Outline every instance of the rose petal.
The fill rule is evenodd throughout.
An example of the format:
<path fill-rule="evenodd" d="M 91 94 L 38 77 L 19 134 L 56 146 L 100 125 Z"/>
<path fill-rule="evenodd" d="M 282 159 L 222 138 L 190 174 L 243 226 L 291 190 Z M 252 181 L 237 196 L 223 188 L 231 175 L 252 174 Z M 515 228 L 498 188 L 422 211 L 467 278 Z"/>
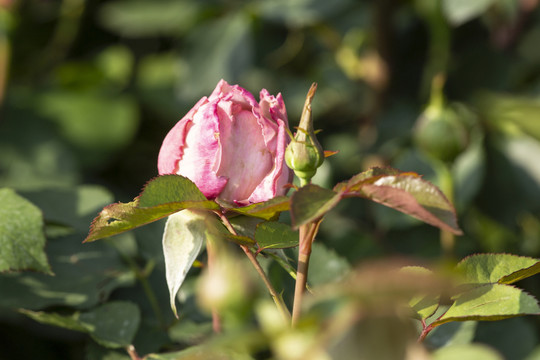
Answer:
<path fill-rule="evenodd" d="M 178 170 L 178 161 L 183 157 L 183 150 L 185 145 L 186 129 L 189 124 L 201 106 L 208 102 L 208 98 L 204 97 L 197 102 L 197 103 L 169 132 L 166 136 L 162 144 L 158 157 L 158 171 L 160 175 L 171 174 L 175 174 Z"/>
<path fill-rule="evenodd" d="M 284 121 L 278 119 L 278 124 L 279 128 L 277 138 L 275 152 L 273 155 L 275 162 L 272 169 L 256 188 L 248 199 L 249 204 L 250 203 L 265 201 L 279 195 L 284 195 L 288 189 L 284 186 L 288 183 L 292 181 L 292 173 L 284 161 L 284 155 L 289 139 L 288 134 L 286 133 Z"/>
<path fill-rule="evenodd" d="M 217 197 L 227 183 L 227 179 L 216 174 L 218 168 L 221 155 L 220 145 L 218 140 L 219 136 L 219 128 L 217 111 L 218 109 L 217 102 L 209 102 L 201 107 L 194 117 L 188 129 L 183 151 L 183 157 L 178 163 L 178 169 L 177 174 L 185 176 L 194 182 L 207 198 L 211 199 Z"/>
<path fill-rule="evenodd" d="M 190 178 L 209 199 L 219 196 L 223 200 L 240 204 L 264 201 L 286 192 L 284 185 L 291 180 L 291 173 L 284 161 L 284 153 L 289 140 L 286 132 L 288 121 L 285 106 L 280 93 L 275 98 L 264 89 L 260 93 L 260 103 L 257 103 L 252 94 L 238 85 L 230 85 L 222 79 L 209 97 L 201 99 L 189 113 L 172 128 L 164 140 L 158 159 L 158 169 L 161 174 L 176 173 Z"/>
<path fill-rule="evenodd" d="M 227 107 L 221 108 L 220 117 L 220 139 L 222 154 L 220 167 L 217 174 L 228 177 L 228 182 L 219 197 L 225 200 L 240 202 L 245 202 L 259 184 L 273 167 L 272 155 L 265 145 L 260 126 L 251 111 L 243 110 L 233 116 L 230 112 L 234 109 L 234 104 L 228 103 Z"/>

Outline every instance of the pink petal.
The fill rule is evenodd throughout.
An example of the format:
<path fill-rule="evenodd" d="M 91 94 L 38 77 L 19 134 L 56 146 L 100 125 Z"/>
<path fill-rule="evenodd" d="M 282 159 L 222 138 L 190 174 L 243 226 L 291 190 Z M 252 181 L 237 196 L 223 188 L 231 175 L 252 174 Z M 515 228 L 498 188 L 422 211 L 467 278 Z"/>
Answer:
<path fill-rule="evenodd" d="M 220 123 L 220 135 L 222 154 L 220 167 L 217 174 L 228 177 L 228 182 L 220 195 L 223 199 L 240 203 L 246 202 L 248 198 L 273 167 L 272 155 L 265 145 L 260 126 L 251 111 L 243 110 L 233 115 L 231 111 L 235 108 L 234 104 L 221 102 Z"/>
<path fill-rule="evenodd" d="M 259 106 L 252 94 L 243 88 L 237 85 L 229 85 L 225 80 L 221 80 L 218 84 L 213 92 L 210 97 L 210 100 L 218 100 L 229 101 L 233 102 L 238 105 L 243 109 L 247 110 L 251 109 L 255 106 Z"/>
<path fill-rule="evenodd" d="M 178 171 L 178 161 L 182 158 L 184 145 L 185 145 L 186 129 L 191 122 L 194 116 L 202 105 L 208 102 L 206 97 L 202 97 L 197 103 L 169 132 L 166 136 L 162 144 L 158 157 L 158 172 L 160 175 L 173 174 Z"/>
<path fill-rule="evenodd" d="M 219 166 L 221 154 L 221 148 L 219 142 L 218 103 L 214 102 L 209 102 L 201 107 L 192 120 L 191 125 L 187 130 L 187 135 L 185 139 L 185 145 L 183 149 L 183 156 L 178 163 L 178 169 L 177 174 L 185 176 L 194 182 L 205 196 L 210 199 L 217 197 L 221 192 L 227 183 L 227 178 L 220 176 L 216 173 Z"/>
<path fill-rule="evenodd" d="M 275 162 L 272 169 L 256 188 L 248 199 L 249 204 L 250 203 L 265 201 L 277 196 L 285 194 L 288 190 L 285 186 L 288 183 L 292 181 L 292 173 L 285 163 L 284 158 L 285 150 L 289 142 L 289 137 L 285 129 L 285 124 L 283 120 L 278 120 L 278 124 L 279 128 L 277 136 L 276 146 L 273 155 Z"/>
<path fill-rule="evenodd" d="M 288 122 L 286 110 L 281 94 L 279 94 L 275 97 L 269 94 L 266 89 L 262 89 L 260 93 L 261 100 L 259 114 L 266 145 L 271 152 L 275 163 L 271 171 L 263 180 L 248 199 L 251 203 L 256 202 L 265 201 L 276 196 L 285 194 L 288 189 L 284 186 L 292 180 L 292 173 L 285 163 L 284 158 L 285 150 L 290 140 L 286 130 L 288 127 Z"/>

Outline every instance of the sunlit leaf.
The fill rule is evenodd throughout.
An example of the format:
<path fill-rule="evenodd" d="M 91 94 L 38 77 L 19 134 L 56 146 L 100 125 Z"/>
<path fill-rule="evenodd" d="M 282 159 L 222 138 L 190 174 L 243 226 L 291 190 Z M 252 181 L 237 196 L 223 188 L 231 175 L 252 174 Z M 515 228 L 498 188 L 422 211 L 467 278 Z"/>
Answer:
<path fill-rule="evenodd" d="M 521 130 L 523 133 L 528 135 L 537 140 L 540 140 L 540 122 L 531 120 L 536 119 L 540 117 L 540 100 L 536 97 L 514 96 L 506 94 L 501 94 L 486 92 L 482 92 L 477 96 L 476 101 L 486 119 L 494 125 L 510 131 L 515 132 L 514 126 Z"/>
<path fill-rule="evenodd" d="M 302 225 L 315 220 L 323 215 L 337 205 L 341 198 L 337 193 L 331 190 L 325 189 L 313 184 L 308 184 L 294 193 L 291 198 L 291 217 L 293 228 L 297 228 Z"/>
<path fill-rule="evenodd" d="M 288 248 L 298 246 L 299 237 L 298 231 L 293 231 L 289 225 L 277 222 L 263 222 L 258 225 L 255 232 L 255 239 L 260 250 L 282 248 Z"/>
<path fill-rule="evenodd" d="M 450 321 L 479 320 L 499 320 L 511 317 L 525 315 L 540 314 L 540 308 L 536 299 L 522 290 L 509 285 L 501 284 L 488 284 L 471 289 L 460 294 L 454 298 L 454 302 L 445 314 L 433 323 L 434 326 L 440 325 Z"/>
<path fill-rule="evenodd" d="M 248 216 L 260 218 L 266 220 L 271 220 L 278 216 L 281 212 L 289 210 L 289 198 L 285 196 L 279 196 L 264 202 L 256 203 L 247 206 L 241 207 L 236 208 L 232 207 L 228 210 L 241 214 Z"/>
<path fill-rule="evenodd" d="M 509 254 L 477 254 L 465 258 L 455 267 L 464 278 L 464 283 L 481 284 L 498 283 L 509 284 L 534 275 L 540 272 L 540 260 L 528 257 L 520 256 Z"/>
<path fill-rule="evenodd" d="M 483 14 L 496 0 L 477 0 L 473 1 L 461 0 L 442 0 L 442 6 L 443 12 L 451 24 L 460 25 L 474 18 Z"/>
<path fill-rule="evenodd" d="M 418 174 L 408 172 L 402 173 L 394 169 L 379 169 L 375 168 L 357 175 L 348 181 L 338 184 L 335 188 L 342 196 L 347 197 L 357 196 L 369 199 L 412 216 L 427 223 L 458 235 L 463 234 L 458 226 L 454 207 L 437 187 L 422 179 Z"/>
<path fill-rule="evenodd" d="M 382 177 L 388 176 L 405 175 L 405 174 L 413 176 L 419 177 L 419 175 L 414 173 L 404 173 L 396 169 L 388 167 L 381 168 L 379 167 L 375 167 L 360 173 L 354 176 L 347 181 L 341 182 L 334 187 L 334 191 L 338 192 L 351 193 L 357 192 L 361 191 L 362 186 L 366 184 L 375 182 Z"/>
<path fill-rule="evenodd" d="M 415 313 L 419 319 L 426 319 L 435 313 L 439 306 L 439 297 L 432 294 L 426 295 L 419 295 L 415 296 L 409 301 L 409 305 Z M 400 273 L 409 274 L 412 276 L 423 277 L 433 277 L 433 272 L 426 268 L 418 266 L 407 266 L 400 269 Z"/>
<path fill-rule="evenodd" d="M 210 201 L 198 202 L 189 202 L 169 203 L 157 206 L 144 208 L 138 207 L 138 200 L 128 203 L 118 203 L 107 206 L 101 212 L 93 221 L 89 234 L 84 241 L 89 242 L 119 234 L 165 217 L 184 209 L 215 209 L 216 204 Z"/>
<path fill-rule="evenodd" d="M 235 243 L 239 245 L 252 246 L 256 244 L 255 240 L 251 239 L 251 238 L 246 236 L 238 235 L 231 234 L 227 232 L 223 232 L 223 237 L 227 240 Z"/>
<path fill-rule="evenodd" d="M 52 274 L 44 249 L 46 241 L 43 231 L 43 219 L 40 210 L 34 205 L 27 200 L 19 196 L 12 189 L 0 189 L 0 271 L 13 271 L 32 270 L 42 272 L 48 274 Z"/>
<path fill-rule="evenodd" d="M 178 175 L 162 175 L 151 180 L 147 183 L 139 197 L 139 207 L 152 207 L 167 203 L 193 201 L 194 202 L 201 202 L 206 200 L 206 198 L 193 182 L 185 177 Z"/>
<path fill-rule="evenodd" d="M 178 175 L 166 175 L 155 178 L 147 183 L 140 196 L 130 203 L 118 203 L 106 206 L 94 220 L 85 242 L 89 242 L 121 233 L 163 218 L 184 209 L 197 209 L 216 210 L 220 208 L 215 202 L 207 200 L 192 182 L 186 178 Z"/>

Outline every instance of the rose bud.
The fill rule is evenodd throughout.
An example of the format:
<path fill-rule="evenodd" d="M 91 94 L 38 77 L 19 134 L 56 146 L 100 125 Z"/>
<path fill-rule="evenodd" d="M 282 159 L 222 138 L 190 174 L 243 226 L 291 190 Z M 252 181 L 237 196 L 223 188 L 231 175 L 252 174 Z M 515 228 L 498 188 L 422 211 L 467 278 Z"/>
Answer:
<path fill-rule="evenodd" d="M 288 121 L 285 106 L 280 93 L 274 97 L 264 89 L 260 91 L 260 100 L 258 104 L 252 94 L 237 85 L 230 85 L 222 79 L 209 97 L 203 97 L 170 131 L 165 138 L 159 153 L 158 162 L 159 175 L 176 174 L 184 176 L 193 181 L 208 199 L 218 198 L 226 202 L 231 202 L 241 205 L 264 201 L 283 194 L 287 191 L 286 185 L 290 180 L 291 174 L 284 161 L 284 155 L 289 139 L 287 135 Z"/>
<path fill-rule="evenodd" d="M 303 186 L 310 182 L 312 177 L 316 174 L 317 169 L 321 166 L 324 160 L 325 156 L 323 149 L 316 137 L 316 132 L 313 127 L 311 104 L 317 87 L 316 83 L 313 83 L 307 95 L 299 125 L 295 134 L 291 142 L 286 149 L 285 158 L 288 167 L 294 170 L 295 175 L 299 178 L 301 186 Z"/>

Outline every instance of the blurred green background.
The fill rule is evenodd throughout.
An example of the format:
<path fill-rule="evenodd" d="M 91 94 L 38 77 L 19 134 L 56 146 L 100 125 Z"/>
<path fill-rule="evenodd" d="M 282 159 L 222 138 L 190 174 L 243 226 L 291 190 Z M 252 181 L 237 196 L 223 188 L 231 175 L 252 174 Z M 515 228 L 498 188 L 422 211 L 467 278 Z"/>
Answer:
<path fill-rule="evenodd" d="M 439 231 L 394 211 L 359 200 L 344 201 L 323 223 L 309 274 L 314 285 L 329 282 L 366 259 L 400 254 L 428 261 L 442 258 L 459 259 L 476 252 L 503 252 L 540 257 L 540 5 L 538 0 L 333 0 L 147 0 L 0 0 L 0 187 L 10 188 L 42 210 L 45 222 L 46 250 L 56 277 L 29 273 L 0 274 L 0 359 L 120 359 L 126 356 L 105 349 L 78 333 L 37 324 L 12 310 L 18 308 L 61 311 L 90 309 L 109 299 L 129 300 L 138 304 L 142 315 L 137 341 L 141 353 L 176 348 L 172 344 L 193 344 L 205 330 L 191 296 L 189 278 L 185 288 L 183 311 L 190 314 L 190 330 L 180 326 L 157 332 L 156 323 L 170 323 L 160 239 L 162 222 L 119 237 L 116 242 L 81 245 L 93 217 L 108 203 L 135 198 L 146 181 L 157 175 L 156 161 L 161 141 L 171 127 L 203 96 L 209 94 L 221 78 L 250 90 L 257 98 L 261 87 L 284 96 L 291 126 L 296 125 L 309 85 L 318 82 L 313 111 L 323 148 L 340 152 L 326 161 L 315 180 L 326 188 L 372 166 L 390 165 L 404 171 L 417 171 L 438 185 L 454 200 L 465 235 L 452 240 L 440 238 Z M 479 325 L 474 338 L 498 349 L 507 359 L 538 359 L 540 332 L 539 318 L 526 317 Z M 519 285 L 540 298 L 538 276 Z M 277 266 L 269 265 L 276 282 L 291 281 Z M 142 276 L 156 292 L 154 302 L 145 297 Z M 428 130 L 426 124 L 439 123 Z"/>

